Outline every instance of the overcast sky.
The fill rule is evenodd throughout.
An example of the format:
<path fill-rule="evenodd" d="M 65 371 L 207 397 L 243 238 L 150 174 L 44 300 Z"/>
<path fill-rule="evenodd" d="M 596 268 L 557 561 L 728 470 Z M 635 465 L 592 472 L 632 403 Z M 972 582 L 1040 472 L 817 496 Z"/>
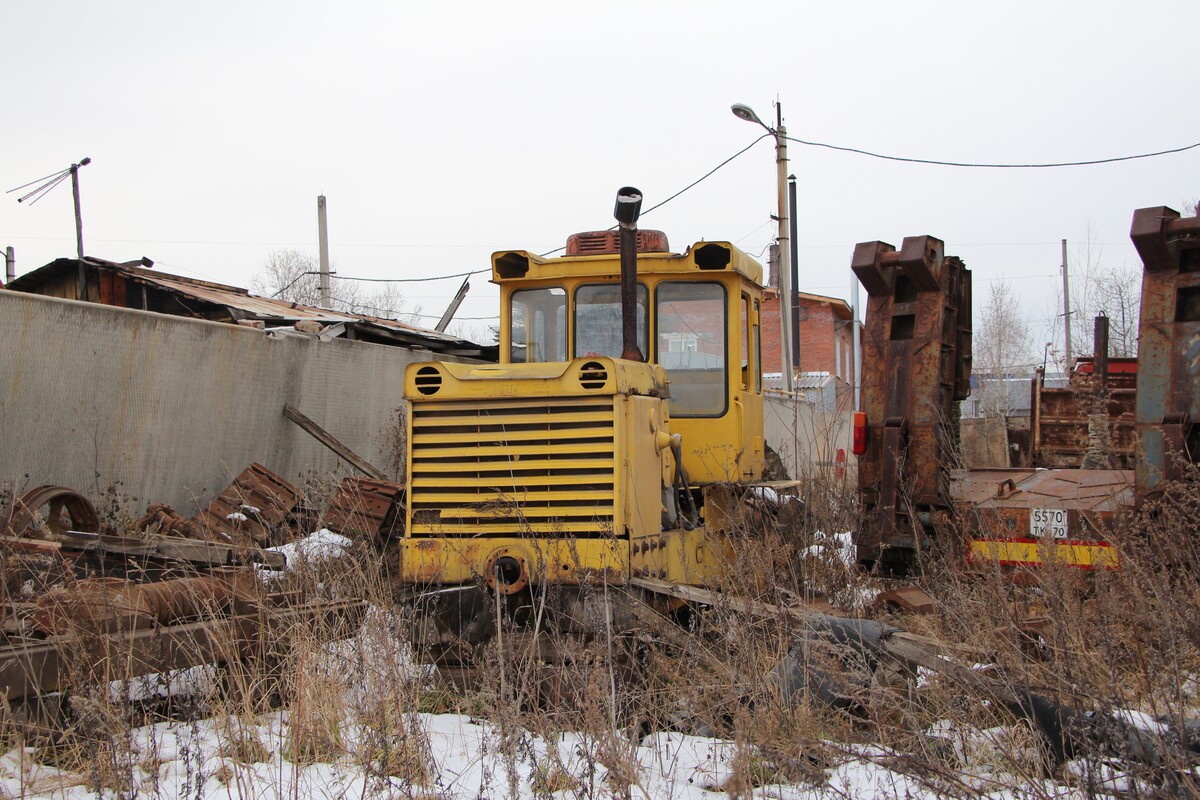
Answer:
<path fill-rule="evenodd" d="M 730 114 L 731 103 L 747 103 L 770 123 L 778 100 L 789 136 L 902 156 L 969 162 L 1052 162 L 1096 159 L 1179 147 L 1200 141 L 1200 105 L 1195 101 L 1197 2 L 818 3 L 814 2 L 384 2 L 3 2 L 0 33 L 5 64 L 0 189 L 12 188 L 91 156 L 81 175 L 85 252 L 116 261 L 148 256 L 164 271 L 246 286 L 272 250 L 287 247 L 316 252 L 316 196 L 327 195 L 332 259 L 341 275 L 411 279 L 486 268 L 495 249 L 556 249 L 574 231 L 609 227 L 615 192 L 623 184 L 642 188 L 647 207 L 678 191 L 754 141 L 762 131 Z M 1200 196 L 1200 151 L 1102 166 L 1038 170 L 975 170 L 895 163 L 792 143 L 790 169 L 799 179 L 800 290 L 850 299 L 850 257 L 855 242 L 932 233 L 973 269 L 977 307 L 993 281 L 1012 281 L 1037 329 L 1052 319 L 1063 237 L 1074 255 L 1090 235 L 1104 263 L 1140 265 L 1127 237 L 1131 214 L 1139 206 L 1182 206 Z M 700 239 L 729 240 L 763 259 L 774 234 L 775 176 L 772 143 L 768 138 L 640 223 L 665 230 L 677 251 Z M 9 193 L 0 199 L 0 244 L 15 247 L 19 274 L 75 252 L 70 187 L 66 183 L 31 208 Z M 407 285 L 432 325 L 457 288 L 457 280 Z M 477 275 L 462 317 L 495 315 L 495 291 Z"/>

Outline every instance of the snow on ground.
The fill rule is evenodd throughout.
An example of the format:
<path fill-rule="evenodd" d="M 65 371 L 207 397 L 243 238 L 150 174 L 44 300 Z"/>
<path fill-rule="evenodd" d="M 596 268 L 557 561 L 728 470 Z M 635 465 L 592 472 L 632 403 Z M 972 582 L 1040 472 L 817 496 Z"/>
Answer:
<path fill-rule="evenodd" d="M 353 709 L 369 708 L 394 691 L 396 680 L 425 683 L 425 669 L 414 662 L 394 612 L 371 607 L 358 636 L 328 645 L 319 669 L 335 674 L 344 682 L 347 717 L 335 734 L 336 746 L 317 763 L 299 763 L 289 709 L 253 717 L 219 716 L 188 722 L 163 722 L 130 731 L 116 748 L 130 785 L 96 789 L 97 777 L 39 764 L 34 749 L 14 750 L 0 756 L 0 800 L 7 798 L 173 797 L 272 800 L 287 798 L 624 798 L 709 798 L 737 791 L 739 757 L 743 766 L 756 760 L 754 753 L 740 753 L 735 742 L 663 731 L 633 742 L 617 733 L 602 738 L 569 732 L 549 738 L 483 719 L 451 714 L 405 713 L 399 738 L 394 730 L 390 743 L 410 754 L 408 780 L 364 765 L 372 731 L 348 718 Z M 1081 790 L 1005 773 L 995 753 L 1004 750 L 1009 761 L 1024 741 L 1011 739 L 1012 729 L 976 730 L 939 722 L 925 733 L 946 743 L 962 767 L 923 780 L 916 770 L 902 771 L 911 758 L 876 746 L 836 745 L 829 750 L 842 753 L 815 782 L 754 787 L 754 797 L 808 800 L 843 798 L 930 800 L 949 796 L 1012 800 L 1031 798 L 1082 798 Z M 213 669 L 201 666 L 165 677 L 153 675 L 112 684 L 112 700 L 137 700 L 164 694 L 206 696 L 213 687 Z M 351 541 L 324 529 L 277 549 L 287 557 L 288 568 L 343 556 Z M 1071 762 L 1065 769 L 1103 791 L 1127 790 L 1136 784 L 1116 767 Z M 823 538 L 812 554 L 852 563 L 853 547 L 848 533 Z M 1119 718 L 1150 731 L 1159 724 L 1148 716 L 1127 711 Z M 278 579 L 286 573 L 261 569 L 264 580 Z"/>
<path fill-rule="evenodd" d="M 673 733 L 657 733 L 623 749 L 619 736 L 600 741 L 569 732 L 552 741 L 520 731 L 503 731 L 492 723 L 459 715 L 412 714 L 423 740 L 426 779 L 418 786 L 395 777 L 368 775 L 352 755 L 362 731 L 350 726 L 343 733 L 347 757 L 300 766 L 288 760 L 289 712 L 275 712 L 248 726 L 236 718 L 209 719 L 191 723 L 161 723 L 132 731 L 133 791 L 124 796 L 257 799 L 395 797 L 442 798 L 602 798 L 626 796 L 626 788 L 614 775 L 632 775 L 627 796 L 638 798 L 709 798 L 726 792 L 738 747 L 732 742 Z M 767 798 L 900 798 L 922 800 L 948 796 L 919 779 L 890 769 L 886 763 L 903 759 L 878 748 L 862 748 L 826 771 L 826 785 L 777 785 L 756 787 L 755 796 Z M 32 763 L 29 754 L 14 750 L 0 757 L 0 789 L 12 797 L 72 799 L 98 796 L 86 777 Z M 968 781 L 958 787 L 972 786 L 976 797 L 1004 800 L 1026 797 L 1080 797 L 1071 791 L 1043 785 L 1008 788 L 995 779 Z M 253 738 L 263 745 L 259 762 L 233 758 L 231 740 Z M 99 796 L 118 797 L 110 789 Z"/>
<path fill-rule="evenodd" d="M 287 560 L 289 566 L 304 562 L 311 563 L 339 558 L 353 545 L 353 541 L 324 527 L 307 536 L 277 547 L 268 548 L 269 550 L 283 554 Z"/>

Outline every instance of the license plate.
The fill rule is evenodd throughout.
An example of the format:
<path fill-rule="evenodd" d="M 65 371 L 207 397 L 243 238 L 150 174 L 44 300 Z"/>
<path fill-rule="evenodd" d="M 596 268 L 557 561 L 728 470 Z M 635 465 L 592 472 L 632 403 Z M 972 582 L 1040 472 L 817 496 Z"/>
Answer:
<path fill-rule="evenodd" d="M 1030 536 L 1034 538 L 1041 538 L 1047 536 L 1057 539 L 1063 539 L 1068 538 L 1068 515 L 1066 509 L 1033 508 L 1030 512 Z"/>

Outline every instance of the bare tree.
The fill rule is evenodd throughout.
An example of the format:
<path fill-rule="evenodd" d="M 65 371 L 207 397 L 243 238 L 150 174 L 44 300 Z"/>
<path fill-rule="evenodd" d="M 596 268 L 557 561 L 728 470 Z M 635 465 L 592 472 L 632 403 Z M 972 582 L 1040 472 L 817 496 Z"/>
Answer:
<path fill-rule="evenodd" d="M 1141 267 L 1105 263 L 1103 247 L 1096 243 L 1094 233 L 1089 226 L 1081 243 L 1074 248 L 1068 268 L 1071 279 L 1072 357 L 1092 354 L 1094 349 L 1093 334 L 1095 317 L 1102 314 L 1108 317 L 1110 334 L 1110 355 L 1118 357 L 1136 357 L 1140 313 Z M 1053 328 L 1051 340 L 1056 366 L 1062 371 L 1068 371 L 1071 365 L 1065 363 L 1064 331 L 1061 322 Z M 1061 287 L 1055 286 L 1055 309 L 1063 309 Z"/>
<path fill-rule="evenodd" d="M 317 274 L 319 265 L 316 257 L 298 250 L 287 248 L 273 251 L 268 255 L 261 269 L 251 277 L 251 291 L 259 295 L 281 300 L 315 306 L 320 302 L 319 278 Z"/>
<path fill-rule="evenodd" d="M 1000 458 L 1001 465 L 1007 465 L 1011 455 L 1008 451 L 1008 435 L 1015 417 L 1024 416 L 1029 394 L 1029 381 L 1035 365 L 1041 362 L 1034 354 L 1034 344 L 1024 309 L 1009 283 L 997 280 L 990 285 L 988 296 L 976 323 L 973 338 L 973 369 L 979 384 L 971 392 L 977 398 L 979 411 L 986 418 L 997 420 L 1002 428 L 1005 452 Z"/>
<path fill-rule="evenodd" d="M 1091 295 L 1095 307 L 1085 316 L 1089 322 L 1101 313 L 1109 318 L 1109 343 L 1110 355 L 1118 357 L 1132 357 L 1137 355 L 1141 288 L 1141 273 L 1134 268 L 1122 265 L 1118 267 L 1102 267 L 1091 276 L 1094 289 Z M 1090 325 L 1085 326 L 1090 341 L 1094 326 Z"/>
<path fill-rule="evenodd" d="M 259 295 L 312 306 L 319 306 L 321 301 L 317 258 L 311 254 L 288 248 L 270 252 L 260 271 L 251 278 L 251 290 Z M 380 288 L 370 292 L 364 290 L 364 284 L 359 281 L 334 279 L 331 293 L 331 310 L 404 321 L 414 324 L 421 310 L 418 305 L 408 309 L 408 303 L 395 283 L 379 284 Z"/>

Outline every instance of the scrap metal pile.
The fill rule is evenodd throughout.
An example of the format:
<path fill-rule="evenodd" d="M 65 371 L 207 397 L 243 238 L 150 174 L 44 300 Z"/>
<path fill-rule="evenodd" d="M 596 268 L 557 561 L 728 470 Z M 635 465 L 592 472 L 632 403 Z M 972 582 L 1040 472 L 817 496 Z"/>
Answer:
<path fill-rule="evenodd" d="M 259 570 L 281 571 L 287 567 L 285 555 L 273 549 L 315 529 L 320 515 L 303 504 L 300 490 L 262 466 L 253 463 L 199 514 L 187 519 L 168 506 L 152 504 L 131 531 L 106 531 L 94 506 L 85 496 L 64 487 L 42 486 L 9 498 L 0 519 L 0 690 L 9 707 L 70 688 L 198 665 L 247 661 L 286 647 L 289 626 L 321 620 L 332 622 L 331 630 L 352 630 L 362 611 L 362 600 L 332 602 L 269 588 L 260 578 Z M 376 480 L 346 478 L 323 517 L 326 527 L 382 546 L 398 525 L 402 485 Z"/>

